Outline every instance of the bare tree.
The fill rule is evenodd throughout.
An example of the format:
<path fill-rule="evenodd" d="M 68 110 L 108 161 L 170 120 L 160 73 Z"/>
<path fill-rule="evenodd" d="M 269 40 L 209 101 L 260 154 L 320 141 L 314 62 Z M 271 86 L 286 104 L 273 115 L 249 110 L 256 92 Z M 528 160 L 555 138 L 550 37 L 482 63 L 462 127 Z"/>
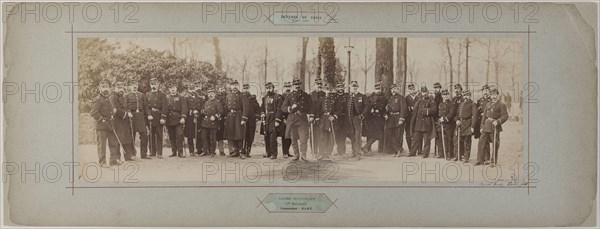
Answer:
<path fill-rule="evenodd" d="M 172 50 L 171 50 L 174 56 L 178 57 L 182 57 L 177 55 L 180 53 L 178 52 L 184 44 L 190 40 L 189 38 L 170 38 L 169 40 L 171 44 L 172 48 Z"/>
<path fill-rule="evenodd" d="M 305 81 L 306 71 L 306 57 L 307 47 L 309 39 L 308 37 L 303 37 L 302 40 L 302 54 L 300 64 L 300 77 L 299 77 L 302 83 L 302 85 L 306 85 Z"/>
<path fill-rule="evenodd" d="M 393 82 L 393 67 L 394 69 L 393 56 L 394 53 L 393 48 L 393 38 L 376 38 L 376 52 L 375 81 L 381 81 L 381 85 L 384 92 L 388 95 L 390 94 L 390 87 Z"/>
<path fill-rule="evenodd" d="M 367 87 L 367 85 L 368 73 L 375 63 L 373 60 L 373 53 L 368 51 L 367 44 L 367 39 L 365 39 L 364 52 L 364 57 L 360 60 L 360 56 L 358 52 L 355 52 L 355 54 L 359 59 L 357 62 L 360 68 L 360 69 L 364 74 L 364 90 L 366 93 Z"/>
<path fill-rule="evenodd" d="M 223 70 L 223 63 L 222 58 L 220 45 L 220 41 L 218 37 L 213 37 L 212 40 L 215 52 L 215 68 L 221 71 Z"/>
<path fill-rule="evenodd" d="M 407 78 L 407 38 L 397 38 L 397 71 L 396 76 L 397 78 L 396 83 L 401 86 L 400 87 L 400 94 L 405 95 L 406 84 Z"/>
<path fill-rule="evenodd" d="M 418 75 L 420 68 L 419 64 L 415 61 L 417 60 L 412 60 L 410 64 L 408 65 L 407 70 L 407 75 L 410 76 L 410 82 L 414 82 L 414 81 L 418 76 Z M 440 79 L 441 77 L 441 67 L 440 69 Z"/>

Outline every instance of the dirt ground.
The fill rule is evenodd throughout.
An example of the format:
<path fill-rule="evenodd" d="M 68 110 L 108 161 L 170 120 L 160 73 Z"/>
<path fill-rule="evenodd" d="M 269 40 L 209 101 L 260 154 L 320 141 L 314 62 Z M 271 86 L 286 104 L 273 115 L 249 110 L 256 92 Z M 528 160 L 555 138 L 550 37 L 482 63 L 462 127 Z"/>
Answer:
<path fill-rule="evenodd" d="M 436 158 L 408 157 L 404 154 L 397 158 L 393 155 L 373 154 L 362 156 L 360 161 L 346 156 L 337 156 L 331 161 L 316 161 L 308 149 L 308 162 L 294 162 L 289 158 L 282 158 L 280 147 L 278 159 L 273 160 L 263 157 L 265 151 L 263 146 L 254 146 L 250 157 L 244 160 L 222 156 L 208 157 L 168 157 L 172 150 L 166 146 L 163 150 L 164 159 L 154 158 L 150 160 L 143 160 L 127 162 L 121 165 L 103 169 L 97 164 L 98 160 L 96 144 L 83 144 L 78 147 L 79 179 L 80 184 L 93 183 L 107 185 L 118 183 L 139 183 L 138 186 L 150 182 L 163 184 L 167 183 L 191 183 L 199 185 L 220 185 L 224 184 L 255 185 L 265 182 L 270 183 L 283 181 L 292 185 L 298 185 L 297 181 L 309 182 L 321 185 L 325 184 L 371 182 L 393 182 L 393 185 L 446 185 L 455 183 L 459 185 L 525 185 L 523 143 L 522 123 L 515 121 L 509 121 L 503 125 L 499 154 L 498 167 L 474 166 L 477 155 L 477 139 L 472 140 L 470 163 L 454 162 Z M 347 145 L 347 155 L 351 148 L 348 140 Z M 137 152 L 139 157 L 139 147 L 135 147 Z M 262 138 L 261 134 L 256 138 Z M 432 152 L 434 144 L 432 140 Z"/>

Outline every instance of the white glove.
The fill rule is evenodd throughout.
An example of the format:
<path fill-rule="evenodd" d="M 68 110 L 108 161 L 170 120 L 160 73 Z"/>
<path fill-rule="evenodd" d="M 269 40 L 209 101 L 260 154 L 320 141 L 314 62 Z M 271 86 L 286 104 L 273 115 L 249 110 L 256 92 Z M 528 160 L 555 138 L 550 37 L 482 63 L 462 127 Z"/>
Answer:
<path fill-rule="evenodd" d="M 263 118 L 265 117 L 265 113 L 261 113 L 260 117 Z"/>
<path fill-rule="evenodd" d="M 183 118 L 181 118 L 180 121 L 181 124 L 185 124 L 185 119 Z"/>
<path fill-rule="evenodd" d="M 215 117 L 214 116 L 210 116 L 210 119 L 211 121 L 215 121 Z"/>
<path fill-rule="evenodd" d="M 471 132 L 474 132 L 474 128 L 471 128 Z"/>
<path fill-rule="evenodd" d="M 198 115 L 199 112 L 196 110 L 194 110 L 193 113 L 194 115 Z"/>
<path fill-rule="evenodd" d="M 153 120 L 153 118 L 150 114 L 148 117 L 148 120 Z"/>
<path fill-rule="evenodd" d="M 165 124 L 165 120 L 164 119 L 160 119 L 160 124 Z"/>
<path fill-rule="evenodd" d="M 440 117 L 439 122 L 444 122 L 444 121 L 443 117 Z"/>
<path fill-rule="evenodd" d="M 127 113 L 129 114 L 127 114 L 129 118 L 132 118 L 133 116 L 134 115 L 130 112 Z"/>
<path fill-rule="evenodd" d="M 245 125 L 246 123 L 246 121 L 242 120 L 241 123 L 241 125 Z"/>
<path fill-rule="evenodd" d="M 297 107 L 297 104 L 293 104 L 291 108 L 294 109 Z"/>
<path fill-rule="evenodd" d="M 312 118 L 311 116 L 308 120 L 309 122 L 313 122 L 314 120 L 313 116 Z"/>
<path fill-rule="evenodd" d="M 280 125 L 279 122 L 275 122 L 274 126 L 275 124 L 275 127 L 278 127 Z"/>
<path fill-rule="evenodd" d="M 117 109 L 115 108 L 113 108 L 113 113 L 116 113 Z"/>
<path fill-rule="evenodd" d="M 387 120 L 388 118 L 388 116 L 386 115 L 384 115 L 384 119 Z"/>
<path fill-rule="evenodd" d="M 329 119 L 330 121 L 334 121 L 335 119 L 335 117 L 334 116 L 330 116 Z"/>
<path fill-rule="evenodd" d="M 498 124 L 498 122 L 496 120 L 492 122 L 493 127 L 494 126 L 497 126 Z"/>
<path fill-rule="evenodd" d="M 458 119 L 456 122 L 457 125 L 460 125 L 461 123 L 460 119 L 459 121 Z"/>
<path fill-rule="evenodd" d="M 405 121 L 399 120 L 398 123 L 398 125 L 402 125 L 404 122 Z"/>

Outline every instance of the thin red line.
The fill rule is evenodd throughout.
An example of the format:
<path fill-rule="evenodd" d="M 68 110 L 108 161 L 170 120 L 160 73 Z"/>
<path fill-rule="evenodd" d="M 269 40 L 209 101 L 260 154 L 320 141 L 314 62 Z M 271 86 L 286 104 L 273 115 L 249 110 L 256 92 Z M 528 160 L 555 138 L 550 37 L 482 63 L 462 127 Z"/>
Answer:
<path fill-rule="evenodd" d="M 75 186 L 71 187 L 65 187 L 68 188 L 97 189 L 128 188 L 152 188 L 150 189 L 159 188 L 369 188 L 367 189 L 374 188 L 471 188 L 494 189 L 509 189 L 530 188 L 527 186 L 80 186 L 76 187 Z M 536 186 L 531 186 L 531 188 L 536 188 Z"/>
<path fill-rule="evenodd" d="M 74 97 L 75 92 L 74 89 L 74 61 L 73 46 L 74 42 L 73 35 L 74 35 L 73 30 L 73 24 L 71 24 L 71 80 L 72 78 L 71 86 L 72 100 Z M 74 165 L 74 106 L 75 102 L 71 100 L 72 104 L 72 121 L 71 125 L 72 131 L 72 165 Z M 74 176 L 75 178 L 74 170 L 74 166 L 72 166 L 72 171 L 71 173 L 73 177 L 72 178 L 72 185 L 74 186 Z M 75 189 L 73 186 L 72 191 L 72 195 L 74 195 L 74 189 Z"/>
<path fill-rule="evenodd" d="M 528 145 L 527 160 L 528 160 L 527 167 L 528 165 L 527 169 L 528 177 L 527 175 L 528 180 L 527 185 L 528 189 L 528 196 L 530 193 L 530 173 L 529 169 L 530 157 L 530 129 L 530 104 L 529 102 L 527 103 L 528 109 L 528 117 L 527 115 L 528 120 L 527 124 L 528 126 L 527 130 L 528 134 Z M 527 71 L 528 84 L 530 81 L 530 33 L 528 33 L 527 36 L 528 42 L 527 46 L 528 52 L 528 58 L 527 63 L 528 65 Z M 529 86 L 528 85 L 527 89 L 528 91 L 528 96 L 530 91 Z M 528 25 L 528 31 L 530 31 L 530 25 Z"/>
<path fill-rule="evenodd" d="M 67 31 L 64 33 L 145 33 L 150 34 L 154 33 L 171 34 L 178 33 L 195 34 L 214 34 L 216 33 L 227 34 L 268 33 L 286 33 L 291 34 L 300 33 L 304 34 L 311 33 L 320 34 L 324 33 L 345 34 L 356 34 L 393 33 L 402 34 L 402 33 L 425 34 L 432 34 L 455 33 L 463 33 L 468 34 L 475 33 L 488 34 L 501 33 L 520 34 L 531 33 L 535 33 L 535 31 L 521 31 L 516 30 L 512 31 Z"/>

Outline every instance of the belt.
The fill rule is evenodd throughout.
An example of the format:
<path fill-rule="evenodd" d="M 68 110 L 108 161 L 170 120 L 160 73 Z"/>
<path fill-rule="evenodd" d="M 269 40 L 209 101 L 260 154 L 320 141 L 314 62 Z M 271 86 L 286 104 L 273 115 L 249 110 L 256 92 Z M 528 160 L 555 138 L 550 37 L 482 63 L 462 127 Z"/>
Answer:
<path fill-rule="evenodd" d="M 271 113 L 276 113 L 273 111 L 268 111 L 266 112 L 270 114 Z"/>
<path fill-rule="evenodd" d="M 241 112 L 241 110 L 230 110 L 230 114 L 231 113 Z"/>
<path fill-rule="evenodd" d="M 139 112 L 141 111 L 138 109 L 131 109 L 130 112 L 140 113 Z"/>
<path fill-rule="evenodd" d="M 392 112 L 389 114 L 395 115 L 400 114 L 400 112 Z"/>

